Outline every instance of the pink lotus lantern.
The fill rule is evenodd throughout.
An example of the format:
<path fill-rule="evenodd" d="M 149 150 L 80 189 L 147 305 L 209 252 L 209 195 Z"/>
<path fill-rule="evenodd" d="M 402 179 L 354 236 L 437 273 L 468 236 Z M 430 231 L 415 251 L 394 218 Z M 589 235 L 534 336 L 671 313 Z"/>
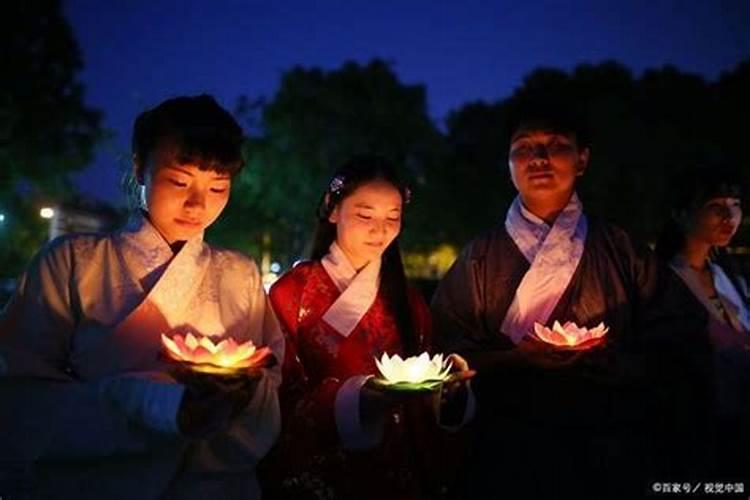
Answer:
<path fill-rule="evenodd" d="M 586 344 L 590 347 L 594 345 L 596 340 L 601 338 L 608 332 L 609 328 L 605 326 L 603 322 L 593 328 L 579 327 L 575 322 L 567 322 L 562 325 L 556 320 L 551 329 L 538 323 L 534 323 L 534 333 L 540 340 L 556 346 L 569 348 L 580 347 Z"/>
<path fill-rule="evenodd" d="M 169 358 L 187 366 L 192 370 L 212 374 L 235 374 L 263 366 L 271 353 L 268 347 L 257 348 L 251 340 L 239 344 L 233 338 L 227 338 L 215 344 L 210 337 L 202 336 L 197 337 L 189 333 L 184 337 L 180 335 L 174 335 L 171 339 L 162 333 L 161 337 L 162 343 Z"/>

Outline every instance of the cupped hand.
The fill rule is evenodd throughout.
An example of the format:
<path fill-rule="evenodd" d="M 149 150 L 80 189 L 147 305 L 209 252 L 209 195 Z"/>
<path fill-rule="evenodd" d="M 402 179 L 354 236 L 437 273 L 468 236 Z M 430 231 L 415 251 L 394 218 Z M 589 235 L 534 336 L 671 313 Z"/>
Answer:
<path fill-rule="evenodd" d="M 225 377 L 201 374 L 187 375 L 180 376 L 180 382 L 185 385 L 185 390 L 178 414 L 178 426 L 182 434 L 188 437 L 199 438 L 206 437 L 228 426 L 231 420 L 245 409 L 254 395 L 259 379 L 258 377 Z"/>

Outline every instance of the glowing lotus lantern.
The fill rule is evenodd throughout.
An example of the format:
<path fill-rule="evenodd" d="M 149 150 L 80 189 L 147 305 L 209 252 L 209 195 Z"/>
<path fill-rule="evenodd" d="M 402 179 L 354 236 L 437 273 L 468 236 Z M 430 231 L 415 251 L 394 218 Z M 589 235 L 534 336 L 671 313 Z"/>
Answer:
<path fill-rule="evenodd" d="M 431 357 L 425 352 L 418 356 L 413 356 L 404 360 L 398 354 L 391 357 L 384 353 L 379 361 L 376 357 L 376 364 L 383 378 L 376 378 L 375 383 L 386 389 L 413 391 L 433 390 L 446 380 L 452 365 L 441 353 Z"/>
<path fill-rule="evenodd" d="M 534 324 L 534 331 L 537 337 L 543 341 L 556 346 L 567 347 L 579 347 L 584 344 L 593 345 L 595 340 L 601 338 L 608 332 L 609 328 L 602 323 L 593 328 L 579 327 L 575 322 L 567 322 L 562 325 L 556 320 L 551 329 L 538 323 Z"/>
<path fill-rule="evenodd" d="M 240 344 L 231 338 L 224 339 L 215 344 L 210 337 L 202 336 L 197 337 L 189 333 L 184 337 L 180 335 L 174 335 L 171 339 L 162 333 L 161 337 L 162 343 L 169 358 L 187 366 L 192 370 L 212 374 L 235 374 L 262 366 L 271 353 L 268 347 L 258 348 L 249 340 Z"/>

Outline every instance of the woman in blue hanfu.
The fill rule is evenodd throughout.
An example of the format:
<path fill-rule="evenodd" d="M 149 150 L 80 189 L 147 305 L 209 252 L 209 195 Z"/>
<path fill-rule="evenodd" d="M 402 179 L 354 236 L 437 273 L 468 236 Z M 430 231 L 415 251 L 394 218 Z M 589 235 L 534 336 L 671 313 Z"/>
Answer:
<path fill-rule="evenodd" d="M 664 259 L 690 292 L 695 308 L 705 312 L 707 337 L 713 359 L 713 385 L 716 395 L 712 412 L 715 419 L 715 447 L 716 474 L 737 479 L 750 479 L 749 454 L 750 434 L 747 424 L 750 413 L 750 292 L 746 278 L 739 265 L 726 250 L 742 223 L 742 183 L 737 172 L 725 167 L 690 169 L 675 189 L 676 198 L 672 218 L 666 226 L 657 245 L 657 253 Z"/>
<path fill-rule="evenodd" d="M 477 371 L 475 390 L 478 408 L 477 437 L 471 462 L 466 468 L 464 488 L 465 498 L 636 498 L 648 491 L 647 477 L 659 459 L 652 446 L 656 423 L 650 377 L 652 345 L 649 333 L 690 329 L 690 315 L 671 314 L 664 303 L 657 318 L 649 319 L 666 275 L 646 248 L 635 243 L 624 231 L 586 213 L 575 188 L 588 167 L 591 150 L 583 121 L 564 90 L 519 98 L 510 116 L 509 173 L 518 193 L 501 224 L 470 242 L 440 283 L 432 302 L 436 343 L 444 349 L 460 353 Z"/>
<path fill-rule="evenodd" d="M 245 255 L 206 244 L 203 231 L 219 217 L 229 198 L 232 179 L 243 165 L 241 150 L 243 134 L 236 121 L 209 96 L 173 98 L 137 117 L 133 137 L 134 174 L 140 190 L 141 208 L 127 227 L 111 234 L 72 234 L 55 239 L 39 252 L 20 279 L 17 290 L 0 316 L 0 457 L 7 468 L 0 497 L 13 488 L 44 498 L 140 499 L 157 498 L 257 498 L 259 494 L 254 472 L 255 465 L 271 446 L 280 428 L 277 389 L 280 379 L 279 368 L 263 368 L 258 379 L 243 378 L 229 384 L 218 377 L 185 377 L 176 382 L 171 367 L 160 358 L 162 333 L 213 337 L 269 347 L 277 359 L 283 359 L 283 338 L 269 304 L 255 263 Z"/>

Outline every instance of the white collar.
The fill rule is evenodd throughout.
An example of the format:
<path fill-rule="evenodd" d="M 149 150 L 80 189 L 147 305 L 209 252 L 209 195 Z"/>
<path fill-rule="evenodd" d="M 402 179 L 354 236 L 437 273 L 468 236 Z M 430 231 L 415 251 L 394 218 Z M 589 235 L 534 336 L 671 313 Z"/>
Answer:
<path fill-rule="evenodd" d="M 519 204 L 518 204 L 521 215 L 529 222 L 536 225 L 545 227 L 551 230 L 551 226 L 545 221 L 541 218 L 536 215 L 529 210 L 528 210 L 519 197 Z"/>
<path fill-rule="evenodd" d="M 329 253 L 324 256 L 321 262 L 326 271 L 331 278 L 338 289 L 342 292 L 347 289 L 358 273 L 338 244 L 334 241 L 329 248 Z"/>
<path fill-rule="evenodd" d="M 342 293 L 330 307 L 323 316 L 323 320 L 345 337 L 351 333 L 372 305 L 377 295 L 380 279 L 381 259 L 371 261 L 357 273 L 343 251 L 334 240 L 329 249 L 329 253 L 324 256 L 321 262 L 325 270 L 337 287 Z"/>
<path fill-rule="evenodd" d="M 501 332 L 507 335 L 516 344 L 531 331 L 536 321 L 545 325 L 571 280 L 581 260 L 587 235 L 587 221 L 580 201 L 574 192 L 566 206 L 556 219 L 551 227 L 524 208 L 518 196 L 508 210 L 505 226 L 509 235 L 531 266 L 524 276 L 515 292 L 514 300 L 508 310 L 501 326 Z"/>
<path fill-rule="evenodd" d="M 728 318 L 730 324 L 735 331 L 750 331 L 750 312 L 732 282 L 720 266 L 709 260 L 707 264 L 712 276 L 713 283 L 722 306 L 729 317 L 723 317 L 714 307 L 699 280 L 698 272 L 690 266 L 685 258 L 678 253 L 670 262 L 670 266 L 681 278 L 696 297 L 713 316 L 722 323 L 726 323 Z"/>
<path fill-rule="evenodd" d="M 156 227 L 149 219 L 147 211 L 141 210 L 138 214 L 131 217 L 128 222 L 122 230 L 121 234 L 125 239 L 133 241 L 139 246 L 150 250 L 159 249 L 173 253 L 171 248 L 168 242 Z M 200 247 L 203 241 L 204 236 L 204 232 L 202 231 L 186 241 L 183 247 Z"/>
<path fill-rule="evenodd" d="M 505 225 L 507 231 L 529 263 L 533 261 L 553 227 L 565 233 L 575 234 L 575 229 L 583 213 L 582 204 L 575 191 L 565 207 L 557 217 L 552 227 L 542 219 L 531 212 L 523 205 L 520 196 L 516 197 L 510 207 L 506 216 Z"/>

